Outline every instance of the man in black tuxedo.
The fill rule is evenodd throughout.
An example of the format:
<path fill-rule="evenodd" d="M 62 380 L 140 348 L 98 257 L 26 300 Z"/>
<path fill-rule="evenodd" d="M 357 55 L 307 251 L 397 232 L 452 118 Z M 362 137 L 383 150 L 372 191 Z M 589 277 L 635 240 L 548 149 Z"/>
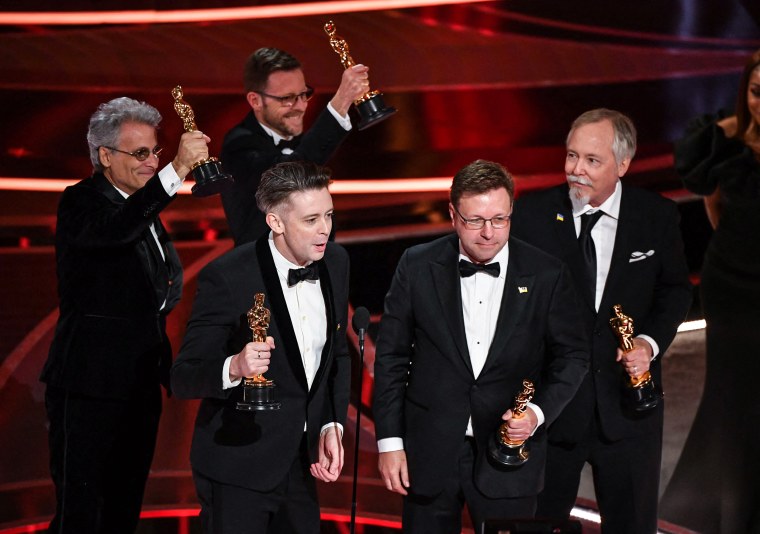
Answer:
<path fill-rule="evenodd" d="M 60 314 L 41 380 L 46 383 L 46 408 L 50 422 L 49 435 L 51 473 L 56 488 L 57 508 L 48 532 L 63 533 L 133 533 L 137 525 L 145 485 L 154 450 L 161 407 L 160 383 L 167 387 L 172 351 L 165 330 L 166 316 L 179 301 L 182 288 L 182 270 L 178 255 L 157 215 L 173 200 L 193 162 L 208 158 L 207 137 L 200 132 L 184 133 L 174 161 L 159 171 L 159 148 L 156 133 L 161 117 L 156 108 L 123 96 L 101 105 L 90 120 L 87 137 L 94 175 L 64 190 L 59 203 L 56 236 L 56 252 Z"/>
<path fill-rule="evenodd" d="M 574 504 L 584 463 L 589 462 L 593 468 L 596 495 L 602 518 L 603 533 L 654 533 L 656 528 L 663 417 L 663 402 L 653 409 L 639 413 L 623 406 L 623 387 L 629 376 L 640 376 L 649 370 L 656 384 L 662 385 L 660 358 L 674 338 L 678 326 L 685 317 L 692 298 L 676 205 L 658 194 L 621 184 L 620 178 L 626 173 L 636 150 L 636 130 L 630 119 L 616 111 L 598 108 L 578 116 L 568 135 L 565 171 L 569 183 L 519 198 L 513 218 L 513 233 L 567 263 L 584 301 L 577 313 L 592 341 L 591 369 L 575 397 L 550 429 L 545 489 L 539 497 L 538 516 L 567 518 Z M 616 303 L 635 321 L 634 349 L 623 354 L 609 323 Z"/>
<path fill-rule="evenodd" d="M 344 70 L 339 88 L 327 106 L 320 114 L 312 127 L 304 134 L 303 117 L 314 90 L 306 84 L 300 62 L 287 52 L 274 48 L 260 48 L 249 57 L 244 68 L 244 87 L 247 101 L 251 109 L 242 122 L 230 130 L 225 136 L 220 157 L 226 169 L 235 179 L 234 185 L 222 194 L 223 207 L 236 246 L 256 239 L 268 229 L 264 214 L 257 208 L 254 198 L 262 173 L 276 163 L 288 161 L 310 161 L 321 165 L 325 164 L 351 130 L 351 122 L 348 116 L 350 105 L 369 90 L 368 67 L 359 64 Z"/>
<path fill-rule="evenodd" d="M 209 264 L 199 275 L 198 289 L 183 345 L 172 369 L 172 387 L 179 398 L 203 398 L 196 420 L 191 453 L 193 474 L 202 508 L 201 516 L 205 532 L 210 534 L 252 532 L 318 534 L 320 521 L 315 478 L 327 482 L 336 481 L 343 465 L 342 427 L 348 407 L 350 363 L 345 335 L 347 322 L 349 261 L 345 249 L 327 239 L 332 225 L 333 208 L 327 170 L 312 163 L 286 161 L 265 172 L 255 198 L 271 230 L 255 242 L 240 246 Z M 263 374 L 275 383 L 280 410 L 241 412 L 235 408 L 242 395 L 241 378 Z M 246 315 L 257 293 L 265 293 L 265 305 L 272 313 L 266 342 L 253 342 Z"/>
<path fill-rule="evenodd" d="M 507 171 L 500 164 L 478 160 L 460 170 L 452 181 L 449 210 L 456 233 L 407 250 L 401 258 L 386 299 L 376 346 L 374 412 L 379 452 L 379 471 L 388 489 L 404 495 L 403 521 L 405 533 L 460 533 L 462 504 L 466 502 L 476 531 L 486 518 L 532 518 L 543 481 L 545 454 L 545 430 L 572 397 L 588 369 L 587 342 L 576 313 L 578 303 L 567 268 L 561 262 L 525 243 L 509 237 L 514 183 Z M 488 442 L 504 419 L 508 423 L 508 438 L 517 442 L 530 438 L 530 458 L 523 466 L 508 470 L 494 464 L 487 455 Z M 535 383 L 536 395 L 522 418 L 512 418 L 511 408 L 525 378 Z"/>

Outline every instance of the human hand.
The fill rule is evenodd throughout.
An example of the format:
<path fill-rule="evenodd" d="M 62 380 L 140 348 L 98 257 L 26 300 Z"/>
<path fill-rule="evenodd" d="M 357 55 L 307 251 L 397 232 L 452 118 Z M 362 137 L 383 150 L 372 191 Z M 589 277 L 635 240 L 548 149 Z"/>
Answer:
<path fill-rule="evenodd" d="M 408 472 L 406 455 L 404 450 L 398 450 L 379 454 L 378 463 L 378 468 L 386 488 L 390 491 L 404 495 L 408 494 L 407 490 L 410 486 Z"/>
<path fill-rule="evenodd" d="M 627 374 L 632 377 L 637 378 L 649 371 L 653 354 L 653 350 L 649 342 L 642 338 L 633 338 L 632 340 L 634 347 L 631 351 L 624 351 L 618 347 L 616 360 L 622 364 Z"/>
<path fill-rule="evenodd" d="M 275 348 L 274 340 L 270 335 L 265 342 L 251 342 L 245 345 L 241 351 L 231 359 L 229 370 L 229 378 L 232 383 L 242 378 L 253 377 L 260 374 L 264 374 L 269 368 L 271 354 L 271 350 Z"/>
<path fill-rule="evenodd" d="M 180 178 L 184 179 L 190 171 L 193 165 L 198 162 L 209 158 L 208 143 L 211 141 L 209 137 L 199 131 L 184 132 L 181 137 L 177 153 L 172 163 L 175 171 Z"/>
<path fill-rule="evenodd" d="M 368 72 L 369 68 L 361 64 L 358 64 L 344 70 L 339 88 L 331 101 L 332 107 L 342 116 L 346 116 L 351 104 L 363 96 L 369 89 Z"/>
<path fill-rule="evenodd" d="M 526 441 L 532 435 L 538 424 L 538 418 L 533 410 L 529 405 L 520 417 L 515 417 L 511 409 L 507 410 L 502 416 L 502 420 L 506 422 L 507 435 L 508 439 L 514 442 L 519 443 Z"/>
<path fill-rule="evenodd" d="M 336 425 L 326 429 L 321 433 L 318 446 L 318 462 L 311 464 L 310 469 L 312 476 L 324 482 L 333 482 L 337 480 L 342 470 L 344 463 L 344 449 L 342 445 L 340 432 Z"/>

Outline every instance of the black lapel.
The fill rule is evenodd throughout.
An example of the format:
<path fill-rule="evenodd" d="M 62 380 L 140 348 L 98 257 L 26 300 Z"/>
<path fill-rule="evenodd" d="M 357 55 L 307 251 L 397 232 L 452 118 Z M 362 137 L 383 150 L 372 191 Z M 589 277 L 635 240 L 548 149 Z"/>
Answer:
<path fill-rule="evenodd" d="M 256 243 L 256 255 L 266 291 L 266 296 L 271 307 L 271 311 L 284 345 L 285 354 L 295 376 L 304 389 L 309 390 L 300 351 L 275 266 L 268 242 L 268 236 L 264 235 Z M 250 299 L 253 300 L 253 294 Z"/>
<path fill-rule="evenodd" d="M 447 242 L 447 246 L 439 258 L 430 263 L 431 273 L 441 309 L 440 316 L 444 318 L 448 324 L 454 344 L 460 357 L 468 370 L 473 374 L 472 366 L 466 339 L 466 335 L 463 317 L 463 307 L 461 295 L 460 277 L 458 269 L 458 261 L 459 253 L 457 236 L 453 235 Z"/>
<path fill-rule="evenodd" d="M 329 272 L 324 258 L 317 262 L 320 280 L 320 286 L 325 305 L 327 321 L 327 334 L 325 344 L 323 348 L 320 360 L 320 364 L 317 370 L 310 392 L 309 397 L 311 397 L 317 389 L 316 386 L 322 378 L 326 370 L 330 368 L 333 354 L 333 346 L 336 330 L 342 326 L 337 324 L 334 297 Z"/>
<path fill-rule="evenodd" d="M 509 240 L 509 255 L 506 278 L 495 332 L 481 374 L 485 373 L 491 365 L 504 363 L 500 358 L 503 354 L 509 355 L 508 342 L 524 314 L 525 307 L 532 296 L 535 277 L 523 263 L 521 253 L 521 244 L 514 238 Z"/>
<path fill-rule="evenodd" d="M 621 184 L 621 195 L 618 221 L 610 267 L 600 305 L 599 313 L 605 317 L 610 317 L 612 313 L 612 306 L 618 302 L 609 302 L 611 291 L 617 276 L 625 267 L 629 261 L 629 249 L 627 245 L 630 241 L 630 236 L 640 228 L 639 220 L 642 215 L 640 209 L 629 201 L 630 196 L 625 194 L 626 188 Z"/>

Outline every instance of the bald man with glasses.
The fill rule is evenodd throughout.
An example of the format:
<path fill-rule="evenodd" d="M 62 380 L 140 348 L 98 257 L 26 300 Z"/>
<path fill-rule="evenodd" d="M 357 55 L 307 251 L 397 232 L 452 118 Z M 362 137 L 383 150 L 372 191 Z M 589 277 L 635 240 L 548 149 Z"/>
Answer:
<path fill-rule="evenodd" d="M 255 195 L 263 172 L 280 162 L 293 161 L 306 161 L 324 165 L 332 156 L 352 128 L 348 113 L 350 106 L 369 90 L 368 67 L 359 64 L 344 70 L 338 90 L 308 131 L 304 131 L 303 117 L 315 90 L 306 84 L 300 62 L 287 52 L 274 48 L 260 48 L 249 57 L 244 68 L 244 87 L 247 102 L 251 109 L 242 122 L 230 130 L 225 136 L 221 153 L 225 168 L 235 179 L 235 184 L 221 195 L 227 221 L 236 246 L 255 240 L 268 231 L 263 215 L 256 206 Z"/>

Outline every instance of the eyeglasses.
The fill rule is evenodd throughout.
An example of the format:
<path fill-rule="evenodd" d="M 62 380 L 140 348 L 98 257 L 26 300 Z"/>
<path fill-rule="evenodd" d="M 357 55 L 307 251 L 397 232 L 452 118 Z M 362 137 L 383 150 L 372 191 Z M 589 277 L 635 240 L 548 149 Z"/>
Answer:
<path fill-rule="evenodd" d="M 507 227 L 511 219 L 511 215 L 493 217 L 489 219 L 486 219 L 478 217 L 470 219 L 464 218 L 455 206 L 454 210 L 461 219 L 467 229 L 471 229 L 475 230 L 484 228 L 486 222 L 490 222 L 493 229 L 502 229 Z"/>
<path fill-rule="evenodd" d="M 283 96 L 278 96 L 272 95 L 259 91 L 254 91 L 263 96 L 276 100 L 284 107 L 293 107 L 298 100 L 305 102 L 310 100 L 314 94 L 315 90 L 310 86 L 306 85 L 307 89 L 301 93 Z"/>
<path fill-rule="evenodd" d="M 159 146 L 155 146 L 152 150 L 146 147 L 142 147 L 132 152 L 128 152 L 111 147 L 107 146 L 103 146 L 103 147 L 113 151 L 129 155 L 136 158 L 139 161 L 145 161 L 151 154 L 159 158 L 160 153 L 162 152 L 163 148 Z"/>

